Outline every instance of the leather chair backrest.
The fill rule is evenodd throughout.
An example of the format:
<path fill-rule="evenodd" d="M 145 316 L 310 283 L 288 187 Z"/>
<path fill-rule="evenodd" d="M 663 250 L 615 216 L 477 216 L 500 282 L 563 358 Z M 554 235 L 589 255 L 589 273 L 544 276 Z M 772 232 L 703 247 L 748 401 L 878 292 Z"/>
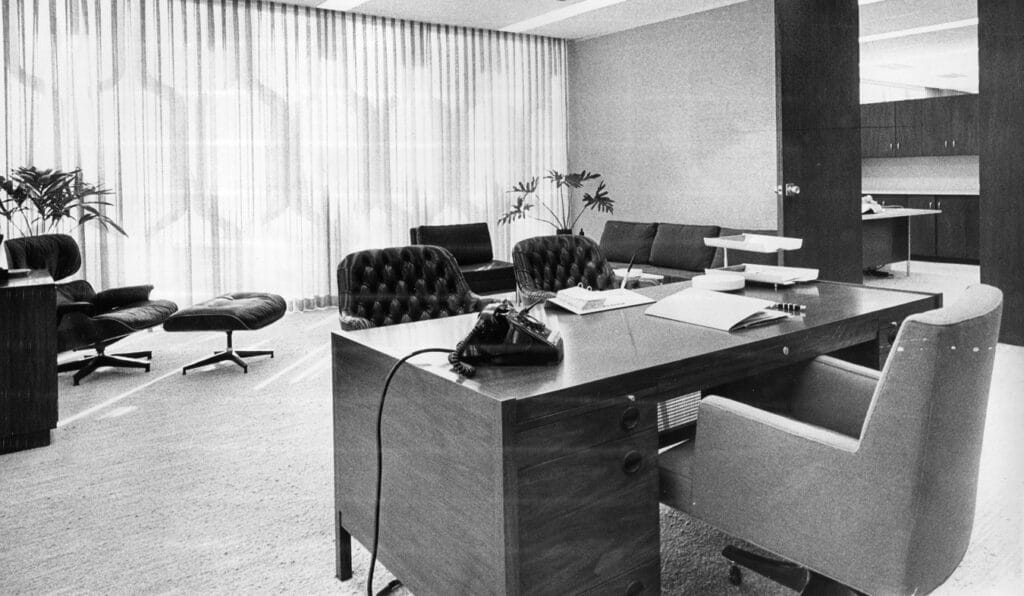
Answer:
<path fill-rule="evenodd" d="M 71 236 L 63 234 L 46 234 L 7 240 L 4 246 L 7 252 L 8 267 L 12 269 L 26 268 L 31 269 L 45 269 L 56 282 L 76 273 L 81 268 L 81 256 L 79 248 L 76 242 Z"/>
<path fill-rule="evenodd" d="M 580 284 L 599 290 L 612 288 L 614 272 L 596 242 L 585 236 L 567 234 L 535 237 L 522 240 L 513 247 L 513 262 L 518 283 L 522 287 L 554 292 Z"/>
<path fill-rule="evenodd" d="M 362 250 L 347 255 L 338 266 L 339 310 L 343 316 L 356 317 L 368 320 L 371 326 L 382 326 L 480 311 L 485 303 L 471 291 L 452 254 L 442 247 L 423 245 Z"/>
<path fill-rule="evenodd" d="M 895 486 L 873 514 L 883 518 L 894 539 L 906 541 L 894 550 L 907 555 L 896 567 L 902 576 L 898 580 L 906 590 L 928 593 L 946 579 L 960 561 L 968 545 L 973 522 L 978 471 L 990 386 L 1002 311 L 1002 293 L 992 286 L 976 285 L 969 288 L 961 299 L 948 307 L 909 316 L 902 325 L 882 373 L 864 423 L 859 456 L 872 460 L 872 469 Z"/>
<path fill-rule="evenodd" d="M 441 246 L 446 249 L 453 255 L 460 265 L 468 265 L 493 261 L 493 254 L 488 224 L 484 222 L 446 225 L 428 225 L 418 226 L 410 229 L 410 243 L 414 244 Z"/>

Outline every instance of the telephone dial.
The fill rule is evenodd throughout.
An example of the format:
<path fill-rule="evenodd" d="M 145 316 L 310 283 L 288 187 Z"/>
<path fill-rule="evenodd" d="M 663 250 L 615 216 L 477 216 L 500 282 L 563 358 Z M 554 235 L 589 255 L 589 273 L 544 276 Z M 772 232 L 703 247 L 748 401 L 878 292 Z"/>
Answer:
<path fill-rule="evenodd" d="M 449 361 L 456 373 L 470 378 L 476 373 L 473 365 L 484 364 L 509 365 L 523 365 L 557 363 L 561 361 L 564 353 L 563 342 L 559 332 L 550 330 L 542 323 L 528 313 L 539 301 L 519 311 L 507 300 L 486 305 L 481 312 L 474 327 L 449 356 Z"/>

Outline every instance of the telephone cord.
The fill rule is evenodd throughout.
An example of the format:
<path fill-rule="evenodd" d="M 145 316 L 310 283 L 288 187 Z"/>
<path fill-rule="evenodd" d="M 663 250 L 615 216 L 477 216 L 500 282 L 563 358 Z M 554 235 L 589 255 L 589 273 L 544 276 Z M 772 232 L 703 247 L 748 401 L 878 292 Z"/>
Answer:
<path fill-rule="evenodd" d="M 367 582 L 367 596 L 373 596 L 373 579 L 378 550 L 382 481 L 383 462 L 382 447 L 382 419 L 386 395 L 390 384 L 395 374 L 402 364 L 415 356 L 426 353 L 435 352 L 449 353 L 453 351 L 445 348 L 425 348 L 411 352 L 397 361 L 392 367 L 386 377 L 379 402 L 376 423 L 376 445 L 377 459 L 376 482 L 373 529 L 373 540 Z M 398 586 L 393 581 L 381 591 L 381 594 L 387 593 Z"/>

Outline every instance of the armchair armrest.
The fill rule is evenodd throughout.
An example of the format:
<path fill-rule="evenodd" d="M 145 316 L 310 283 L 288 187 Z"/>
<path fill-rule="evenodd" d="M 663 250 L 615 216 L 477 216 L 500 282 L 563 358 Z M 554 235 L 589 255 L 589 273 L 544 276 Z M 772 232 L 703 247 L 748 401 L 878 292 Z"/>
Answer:
<path fill-rule="evenodd" d="M 341 313 L 339 315 L 340 325 L 343 331 L 353 331 L 372 328 L 373 326 L 372 322 L 368 319 Z"/>
<path fill-rule="evenodd" d="M 790 528 L 806 526 L 808 518 L 824 519 L 843 515 L 844 494 L 850 487 L 845 481 L 855 474 L 858 440 L 843 434 L 764 411 L 718 395 L 710 395 L 701 400 L 694 443 L 693 476 L 692 512 L 729 533 L 744 529 L 739 535 L 753 540 L 763 533 L 770 535 Z M 830 511 L 809 511 L 810 501 L 837 505 Z M 773 541 L 753 541 L 765 547 Z M 805 498 L 810 494 L 817 495 L 812 501 Z"/>
<path fill-rule="evenodd" d="M 854 437 L 859 437 L 881 373 L 872 369 L 827 356 L 820 356 L 811 361 L 801 372 L 797 378 L 792 396 L 791 412 L 797 419 Z"/>
<path fill-rule="evenodd" d="M 58 322 L 67 315 L 74 313 L 81 313 L 87 316 L 91 316 L 95 314 L 96 308 L 91 302 L 83 301 L 77 301 L 73 302 L 68 302 L 58 303 L 56 313 Z"/>
<path fill-rule="evenodd" d="M 153 285 L 143 285 L 129 286 L 104 290 L 94 295 L 91 301 L 95 304 L 97 308 L 103 311 L 107 311 L 131 304 L 141 302 L 147 301 L 153 288 Z"/>

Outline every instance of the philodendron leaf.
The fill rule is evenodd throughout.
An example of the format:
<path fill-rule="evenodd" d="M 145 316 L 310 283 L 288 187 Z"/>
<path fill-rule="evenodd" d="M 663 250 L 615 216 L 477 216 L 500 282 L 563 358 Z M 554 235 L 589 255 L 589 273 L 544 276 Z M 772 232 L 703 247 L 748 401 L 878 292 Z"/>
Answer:
<path fill-rule="evenodd" d="M 516 193 L 521 193 L 525 195 L 531 194 L 535 192 L 538 184 L 538 177 L 534 177 L 528 182 L 519 181 L 509 192 Z"/>
<path fill-rule="evenodd" d="M 528 212 L 534 205 L 525 201 L 525 195 L 522 196 L 518 197 L 514 205 L 506 213 L 502 214 L 498 220 L 498 225 L 507 224 L 519 219 L 526 219 Z"/>
<path fill-rule="evenodd" d="M 583 201 L 585 208 L 596 209 L 600 212 L 613 213 L 614 205 L 614 200 L 609 197 L 605 187 L 604 181 L 602 181 L 597 188 L 594 195 L 584 194 Z"/>
<path fill-rule="evenodd" d="M 580 171 L 582 172 L 566 174 L 564 177 L 565 184 L 574 188 L 579 188 L 583 186 L 584 182 L 600 178 L 600 174 L 596 173 L 592 173 L 585 170 Z"/>

